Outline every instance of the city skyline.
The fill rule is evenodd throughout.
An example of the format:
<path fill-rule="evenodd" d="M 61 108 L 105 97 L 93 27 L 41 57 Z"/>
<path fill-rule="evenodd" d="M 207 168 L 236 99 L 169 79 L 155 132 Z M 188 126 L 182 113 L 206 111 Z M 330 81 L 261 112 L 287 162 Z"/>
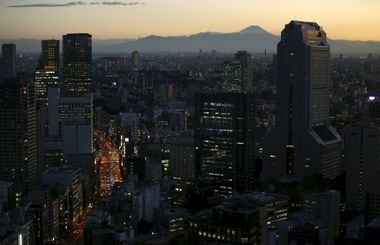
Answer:
<path fill-rule="evenodd" d="M 152 35 L 170 36 L 183 35 L 188 35 L 200 32 L 212 31 L 225 33 L 238 31 L 250 25 L 257 25 L 278 36 L 286 23 L 291 19 L 301 19 L 320 23 L 333 39 L 366 40 L 375 40 L 380 41 L 380 33 L 374 31 L 380 18 L 375 12 L 380 6 L 380 2 L 372 0 L 357 1 L 351 0 L 337 0 L 332 3 L 324 0 L 317 6 L 311 1 L 292 0 L 285 3 L 280 3 L 276 0 L 272 0 L 264 2 L 256 0 L 252 1 L 240 0 L 232 2 L 211 0 L 203 1 L 198 0 L 190 2 L 179 0 L 174 2 L 170 0 L 120 1 L 78 1 L 74 2 L 67 0 L 48 1 L 44 0 L 13 0 L 15 1 L 5 0 L 0 3 L 0 22 L 9 24 L 1 26 L 1 39 L 24 38 L 34 38 L 38 39 L 59 38 L 63 33 L 84 32 L 92 33 L 95 39 L 108 39 L 137 38 Z M 311 8 L 312 6 L 314 11 L 304 11 Z M 347 32 L 348 29 L 357 31 L 353 32 Z"/>
<path fill-rule="evenodd" d="M 376 32 L 380 17 L 376 12 L 380 6 L 380 0 L 319 0 L 234 0 L 1 0 L 0 5 L 0 199 L 0 244 L 92 245 L 163 244 L 287 245 L 291 244 L 340 245 L 380 244 L 380 33 Z"/>

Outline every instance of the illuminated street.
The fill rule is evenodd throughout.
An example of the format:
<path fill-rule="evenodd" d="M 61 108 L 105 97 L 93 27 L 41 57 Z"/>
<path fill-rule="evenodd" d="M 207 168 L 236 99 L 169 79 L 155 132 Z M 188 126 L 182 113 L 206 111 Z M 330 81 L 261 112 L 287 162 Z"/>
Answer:
<path fill-rule="evenodd" d="M 108 139 L 102 134 L 98 131 L 95 131 L 95 137 L 99 144 L 99 155 L 98 157 L 100 166 L 99 167 L 99 192 L 100 196 L 105 196 L 109 195 L 115 183 L 122 182 L 122 177 L 120 169 L 120 157 L 116 146 Z"/>

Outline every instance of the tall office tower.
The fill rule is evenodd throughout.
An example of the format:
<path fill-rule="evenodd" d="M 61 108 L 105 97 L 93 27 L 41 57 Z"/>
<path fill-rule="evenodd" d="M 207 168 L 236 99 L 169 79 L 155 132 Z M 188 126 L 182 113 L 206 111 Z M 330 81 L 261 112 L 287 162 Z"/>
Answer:
<path fill-rule="evenodd" d="M 49 88 L 48 113 L 48 132 L 49 138 L 60 137 L 63 143 L 63 156 L 66 160 L 70 155 L 77 154 L 89 154 L 93 153 L 93 106 L 92 102 L 93 100 L 92 95 L 90 95 L 79 97 L 65 97 L 61 95 L 58 88 Z"/>
<path fill-rule="evenodd" d="M 92 91 L 91 71 L 92 57 L 92 37 L 90 34 L 82 33 L 77 33 L 73 34 L 68 34 L 63 36 L 63 83 L 64 93 L 70 96 L 79 96 L 88 93 Z"/>
<path fill-rule="evenodd" d="M 27 100 L 27 153 L 28 169 L 27 169 L 29 181 L 28 186 L 29 190 L 35 184 L 39 183 L 41 181 L 42 173 L 41 164 L 40 160 L 43 159 L 43 156 L 39 154 L 38 129 L 37 111 L 34 85 L 32 81 L 28 81 L 26 85 L 27 87 L 27 92 L 26 96 Z"/>
<path fill-rule="evenodd" d="M 140 53 L 138 51 L 134 51 L 133 53 L 132 51 L 132 62 L 133 66 L 137 67 L 138 66 L 140 65 L 141 59 Z"/>
<path fill-rule="evenodd" d="M 245 51 L 240 51 L 235 54 L 235 59 L 230 61 L 225 61 L 223 65 L 223 77 L 224 81 L 222 90 L 226 92 L 252 92 L 253 90 L 252 86 L 253 80 L 253 73 L 252 66 L 251 55 Z"/>
<path fill-rule="evenodd" d="M 54 86 L 52 87 L 58 86 L 59 82 L 59 40 L 41 40 L 41 46 L 42 48 L 38 66 L 35 72 L 34 80 L 36 96 L 37 101 L 47 101 L 48 97 L 48 88 Z"/>
<path fill-rule="evenodd" d="M 44 170 L 46 165 L 45 161 L 47 158 L 45 152 L 45 145 L 47 130 L 47 113 L 48 91 L 48 87 L 55 87 L 59 86 L 60 81 L 59 74 L 59 40 L 44 40 L 40 43 L 42 48 L 38 66 L 34 74 L 34 78 L 33 87 L 35 99 L 36 128 L 37 140 L 37 156 L 39 169 L 37 170 L 40 176 Z"/>
<path fill-rule="evenodd" d="M 15 77 L 16 75 L 16 45 L 14 44 L 3 44 L 2 47 L 2 55 L 0 65 L 0 70 L 2 77 Z"/>
<path fill-rule="evenodd" d="M 240 63 L 241 69 L 241 73 L 242 91 L 245 92 L 253 92 L 253 79 L 252 60 L 252 55 L 249 53 L 245 51 L 238 51 L 235 55 L 235 59 L 239 61 Z"/>
<path fill-rule="evenodd" d="M 51 71 L 55 71 L 59 70 L 59 40 L 55 40 L 53 39 L 51 40 L 42 40 L 41 43 L 42 52 L 41 55 L 39 62 L 39 69 L 49 70 Z"/>
<path fill-rule="evenodd" d="M 169 173 L 171 178 L 175 180 L 182 181 L 192 181 L 195 177 L 195 155 L 194 138 L 192 134 L 185 134 L 173 136 L 168 138 L 168 146 L 170 151 L 169 156 Z"/>
<path fill-rule="evenodd" d="M 281 39 L 278 45 L 277 60 L 278 67 L 277 96 L 277 110 L 275 127 L 267 136 L 264 143 L 263 180 L 268 181 L 288 176 L 303 177 L 319 172 L 324 178 L 331 179 L 336 177 L 342 173 L 341 154 L 341 138 L 334 128 L 329 125 L 329 89 L 330 85 L 329 70 L 330 49 L 326 39 L 326 34 L 318 24 L 310 22 L 291 21 L 282 32 Z"/>
<path fill-rule="evenodd" d="M 34 130 L 33 122 L 34 124 L 32 107 L 28 108 L 30 104 L 31 97 L 28 92 L 28 88 L 26 83 L 16 78 L 8 78 L 0 81 L 0 180 L 15 182 L 18 190 L 28 187 L 36 183 L 37 179 L 37 162 L 33 150 L 35 146 L 35 138 L 33 134 Z"/>
<path fill-rule="evenodd" d="M 346 129 L 345 136 L 345 155 L 347 167 L 347 179 L 346 183 L 347 195 L 347 208 L 353 209 L 364 210 L 369 221 L 375 217 L 380 215 L 380 161 L 380 129 L 375 127 L 368 126 L 356 125 Z"/>
<path fill-rule="evenodd" d="M 249 93 L 220 93 L 210 94 L 200 93 L 195 96 L 196 106 L 195 135 L 200 172 L 205 179 L 207 185 L 212 187 L 216 195 L 225 196 L 229 196 L 236 192 L 241 193 L 252 191 L 254 186 L 255 137 L 255 108 L 253 95 Z"/>

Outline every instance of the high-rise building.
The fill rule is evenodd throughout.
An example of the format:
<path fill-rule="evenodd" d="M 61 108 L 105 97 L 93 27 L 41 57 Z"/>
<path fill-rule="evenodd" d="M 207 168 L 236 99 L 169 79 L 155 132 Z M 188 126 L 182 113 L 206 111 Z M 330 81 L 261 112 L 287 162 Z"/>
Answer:
<path fill-rule="evenodd" d="M 224 81 L 222 90 L 226 92 L 252 92 L 253 88 L 253 80 L 252 59 L 251 54 L 245 51 L 240 51 L 235 54 L 235 60 L 225 61 L 223 64 L 223 77 Z"/>
<path fill-rule="evenodd" d="M 379 181 L 380 167 L 379 159 L 380 157 L 380 147 L 379 143 L 380 139 L 380 129 L 375 127 L 358 125 L 347 128 L 345 134 L 345 154 L 347 170 L 347 179 L 346 183 L 347 195 L 347 208 L 365 211 L 368 221 L 380 215 L 380 179 Z"/>
<path fill-rule="evenodd" d="M 194 139 L 192 135 L 187 135 L 183 134 L 183 135 L 174 136 L 168 138 L 168 146 L 170 151 L 169 156 L 169 174 L 172 179 L 180 181 L 192 181 L 195 177 L 195 152 Z"/>
<path fill-rule="evenodd" d="M 132 51 L 132 62 L 133 66 L 137 67 L 138 66 L 140 65 L 141 57 L 139 52 L 138 51 L 134 51 L 133 53 Z"/>
<path fill-rule="evenodd" d="M 39 63 L 36 70 L 34 74 L 34 78 L 33 87 L 35 99 L 36 126 L 37 142 L 37 149 L 38 153 L 37 155 L 39 166 L 39 171 L 40 175 L 45 169 L 45 166 L 50 164 L 46 162 L 47 159 L 45 151 L 45 144 L 47 133 L 47 113 L 48 91 L 49 87 L 55 87 L 59 86 L 60 81 L 59 72 L 59 40 L 44 40 L 40 43 L 42 48 Z"/>
<path fill-rule="evenodd" d="M 41 46 L 42 48 L 38 66 L 35 72 L 34 79 L 34 83 L 36 95 L 36 100 L 39 101 L 47 102 L 48 96 L 48 88 L 53 86 L 54 87 L 58 86 L 59 82 L 59 40 L 41 40 Z"/>
<path fill-rule="evenodd" d="M 90 95 L 79 97 L 66 97 L 61 95 L 59 88 L 49 88 L 48 121 L 48 133 L 49 137 L 60 137 L 63 143 L 63 156 L 66 158 L 73 154 L 89 154 L 93 152 L 93 112 L 92 95 Z"/>
<path fill-rule="evenodd" d="M 242 193 L 253 190 L 254 184 L 255 141 L 255 113 L 254 98 L 252 94 L 248 93 L 221 93 L 209 94 L 201 93 L 196 95 L 196 122 L 195 135 L 198 161 L 198 167 L 200 170 L 200 175 L 204 177 L 207 185 L 212 187 L 216 195 L 225 196 L 230 196 L 235 192 Z"/>
<path fill-rule="evenodd" d="M 15 182 L 17 189 L 31 186 L 37 182 L 37 164 L 35 154 L 35 144 L 36 138 L 34 134 L 35 124 L 32 103 L 33 99 L 27 83 L 16 78 L 10 78 L 0 81 L 0 180 Z"/>
<path fill-rule="evenodd" d="M 63 233 L 69 231 L 75 227 L 75 223 L 79 221 L 80 216 L 83 210 L 83 177 L 81 173 L 81 169 L 53 167 L 47 170 L 43 173 L 42 183 L 50 189 L 53 189 L 60 196 L 59 200 L 60 212 L 59 224 L 65 224 L 61 226 L 61 232 Z"/>
<path fill-rule="evenodd" d="M 244 92 L 252 92 L 253 90 L 253 74 L 252 59 L 252 55 L 249 53 L 245 51 L 238 51 L 235 55 L 235 59 L 239 61 L 240 63 L 241 68 L 240 72 L 241 76 L 242 90 Z"/>
<path fill-rule="evenodd" d="M 54 71 L 59 70 L 59 40 L 55 40 L 53 39 L 51 40 L 42 40 L 41 43 L 42 51 L 41 56 L 39 62 L 39 69 L 49 70 L 53 70 Z"/>
<path fill-rule="evenodd" d="M 11 77 L 15 77 L 16 75 L 16 45 L 14 44 L 3 44 L 2 47 L 2 55 L 0 65 L 0 70 L 2 77 L 8 78 Z"/>
<path fill-rule="evenodd" d="M 92 91 L 91 69 L 92 59 L 92 35 L 85 33 L 76 33 L 72 34 L 68 34 L 63 36 L 63 83 L 64 93 L 70 96 L 74 96 L 81 95 L 88 93 Z"/>
<path fill-rule="evenodd" d="M 330 49 L 326 38 L 326 34 L 318 24 L 311 22 L 291 21 L 282 32 L 277 54 L 278 75 L 277 88 L 277 111 L 275 128 L 267 135 L 264 145 L 263 180 L 275 180 L 287 176 L 304 177 L 314 173 L 322 174 L 324 178 L 331 179 L 336 177 L 342 173 L 341 154 L 341 138 L 334 128 L 329 124 L 329 94 L 330 84 L 329 71 Z"/>

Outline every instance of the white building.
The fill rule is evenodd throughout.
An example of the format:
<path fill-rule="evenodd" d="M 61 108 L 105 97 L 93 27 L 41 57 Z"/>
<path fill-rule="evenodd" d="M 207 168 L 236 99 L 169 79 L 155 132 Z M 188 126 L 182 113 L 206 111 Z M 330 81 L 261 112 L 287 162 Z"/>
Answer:
<path fill-rule="evenodd" d="M 93 100 L 92 95 L 88 95 L 81 97 L 61 97 L 58 88 L 49 88 L 48 113 L 48 132 L 49 136 L 60 136 L 63 142 L 63 154 L 66 159 L 69 155 L 76 154 L 88 154 L 93 152 L 93 108 L 92 104 Z"/>

